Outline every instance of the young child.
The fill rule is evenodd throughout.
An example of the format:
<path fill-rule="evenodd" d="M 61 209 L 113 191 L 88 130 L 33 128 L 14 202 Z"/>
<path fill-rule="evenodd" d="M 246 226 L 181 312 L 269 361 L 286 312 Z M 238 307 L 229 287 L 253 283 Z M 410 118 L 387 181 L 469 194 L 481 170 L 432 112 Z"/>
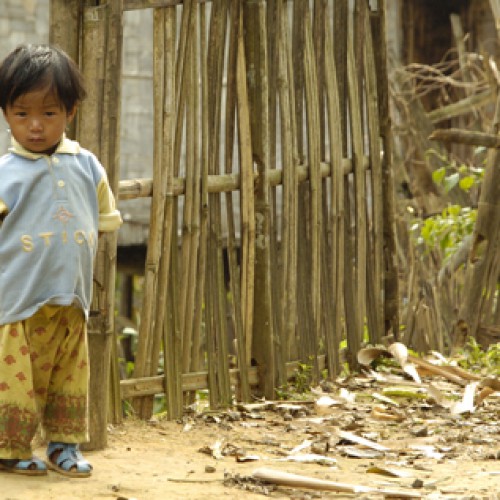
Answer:
<path fill-rule="evenodd" d="M 70 477 L 89 477 L 92 467 L 79 452 L 78 443 L 88 441 L 88 357 L 86 329 L 92 290 L 94 261 L 99 231 L 116 231 L 122 221 L 102 166 L 93 154 L 65 136 L 65 129 L 74 117 L 79 103 L 85 96 L 81 73 L 72 60 L 60 49 L 46 45 L 23 45 L 14 50 L 0 65 L 0 104 L 12 136 L 12 146 L 7 154 L 0 158 L 0 470 L 27 475 L 47 474 L 48 467 Z M 40 423 L 48 443 L 46 463 L 32 455 L 31 442 Z"/>

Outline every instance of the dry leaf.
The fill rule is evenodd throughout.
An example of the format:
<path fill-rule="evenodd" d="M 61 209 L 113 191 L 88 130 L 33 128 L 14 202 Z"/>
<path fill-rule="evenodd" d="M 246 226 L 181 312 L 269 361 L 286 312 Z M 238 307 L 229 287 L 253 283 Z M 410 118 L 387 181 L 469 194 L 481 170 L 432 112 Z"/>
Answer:
<path fill-rule="evenodd" d="M 462 401 L 454 404 L 451 409 L 451 414 L 460 414 L 468 412 L 472 414 L 475 410 L 474 399 L 476 389 L 478 385 L 478 382 L 474 382 L 467 385 L 464 391 Z"/>
<path fill-rule="evenodd" d="M 367 469 L 366 473 L 375 473 L 380 474 L 391 477 L 406 478 L 410 478 L 415 476 L 413 471 L 404 470 L 396 468 L 388 467 L 372 466 Z"/>
<path fill-rule="evenodd" d="M 332 457 L 328 457 L 323 455 L 311 453 L 309 454 L 302 454 L 290 455 L 284 458 L 276 459 L 276 461 L 286 461 L 302 463 L 316 463 L 321 465 L 336 466 L 338 461 Z"/>
<path fill-rule="evenodd" d="M 385 348 L 367 347 L 369 348 L 364 348 L 359 351 L 357 355 L 357 359 L 360 364 L 365 366 L 369 366 L 373 361 L 382 356 L 385 357 L 390 357 L 390 355 Z"/>
<path fill-rule="evenodd" d="M 399 422 L 405 419 L 404 415 L 397 413 L 392 410 L 388 410 L 382 407 L 378 406 L 374 406 L 372 410 L 372 417 L 379 420 L 392 421 L 397 421 Z"/>
<path fill-rule="evenodd" d="M 408 362 L 408 352 L 407 348 L 403 343 L 395 342 L 389 346 L 388 350 L 398 362 L 402 368 L 404 372 L 411 376 L 416 383 L 421 383 L 420 377 L 414 364 Z"/>
<path fill-rule="evenodd" d="M 391 450 L 386 447 L 375 442 L 354 434 L 346 431 L 338 430 L 337 433 L 340 438 L 363 446 L 374 450 L 383 452 Z"/>

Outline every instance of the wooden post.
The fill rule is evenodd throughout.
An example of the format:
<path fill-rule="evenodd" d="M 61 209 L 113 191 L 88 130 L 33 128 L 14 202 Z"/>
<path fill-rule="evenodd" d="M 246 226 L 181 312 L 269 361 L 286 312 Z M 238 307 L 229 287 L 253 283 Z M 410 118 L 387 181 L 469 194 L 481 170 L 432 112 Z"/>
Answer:
<path fill-rule="evenodd" d="M 84 10 L 84 30 L 88 29 L 83 38 L 82 69 L 87 82 L 89 93 L 88 98 L 82 106 L 79 119 L 79 127 L 82 145 L 93 151 L 100 159 L 106 169 L 112 190 L 117 194 L 119 179 L 119 124 L 120 114 L 122 19 L 122 0 L 114 0 L 99 7 L 90 7 Z M 107 427 L 110 371 L 110 357 L 112 342 L 116 340 L 114 334 L 114 301 L 117 234 L 107 234 L 100 238 L 94 274 L 96 283 L 92 306 L 93 314 L 88 324 L 90 369 L 89 408 L 89 425 L 90 441 L 81 447 L 88 450 L 104 449 L 107 443 Z"/>
<path fill-rule="evenodd" d="M 78 64 L 80 61 L 80 34 L 82 11 L 82 0 L 50 0 L 49 11 L 50 24 L 49 29 L 49 43 L 60 47 Z M 67 133 L 68 137 L 74 138 L 76 135 L 76 129 L 77 123 L 75 119 L 70 125 Z"/>
<path fill-rule="evenodd" d="M 399 284 L 397 259 L 395 217 L 395 200 L 392 155 L 393 151 L 389 106 L 387 56 L 385 46 L 386 34 L 385 30 L 386 22 L 386 2 L 382 1 L 380 8 L 380 15 L 379 30 L 374 30 L 374 47 L 380 47 L 375 53 L 376 65 L 378 69 L 377 75 L 378 81 L 378 100 L 380 131 L 384 154 L 381 167 L 382 171 L 383 227 L 384 295 L 384 335 L 392 334 L 397 340 L 399 333 Z"/>

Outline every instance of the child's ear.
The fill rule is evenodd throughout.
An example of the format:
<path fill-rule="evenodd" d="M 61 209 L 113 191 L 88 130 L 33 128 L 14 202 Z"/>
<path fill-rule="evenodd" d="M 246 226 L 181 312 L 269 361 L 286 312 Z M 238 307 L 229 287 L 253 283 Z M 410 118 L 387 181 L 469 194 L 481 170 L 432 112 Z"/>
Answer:
<path fill-rule="evenodd" d="M 77 109 L 77 105 L 75 104 L 71 110 L 67 112 L 67 118 L 68 124 L 71 123 L 71 122 L 76 114 Z"/>

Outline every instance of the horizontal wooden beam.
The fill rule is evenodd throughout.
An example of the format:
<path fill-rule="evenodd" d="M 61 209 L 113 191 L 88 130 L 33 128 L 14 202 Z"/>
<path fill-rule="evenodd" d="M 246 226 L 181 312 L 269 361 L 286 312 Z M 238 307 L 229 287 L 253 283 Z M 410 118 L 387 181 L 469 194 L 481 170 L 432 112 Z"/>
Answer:
<path fill-rule="evenodd" d="M 118 195 L 119 199 L 131 199 L 147 197 L 151 197 L 153 190 L 153 180 L 149 178 L 140 179 L 122 180 L 119 184 L 119 191 Z M 218 193 L 236 191 L 240 189 L 240 178 L 239 174 L 225 174 L 223 175 L 209 175 L 207 189 L 208 193 Z M 269 171 L 269 181 L 271 186 L 277 186 L 282 184 L 282 169 L 273 169 Z M 184 194 L 185 190 L 185 178 L 174 178 L 173 185 L 172 195 L 177 196 Z M 303 182 L 309 178 L 309 171 L 308 166 L 298 166 L 298 181 Z M 323 161 L 320 166 L 321 177 L 325 178 L 331 175 L 330 164 Z M 349 174 L 353 168 L 351 159 L 342 159 L 343 175 Z M 366 170 L 370 168 L 369 158 L 366 155 L 363 159 L 363 168 Z"/>
<path fill-rule="evenodd" d="M 163 374 L 158 376 L 120 380 L 121 396 L 122 400 L 134 397 L 161 394 L 165 392 L 164 384 L 165 380 Z M 208 389 L 208 372 L 196 372 L 182 375 L 182 391 L 184 392 Z M 294 361 L 286 363 L 287 379 L 291 379 L 295 374 L 299 366 L 299 361 Z M 258 367 L 249 367 L 248 372 L 249 383 L 254 386 L 258 385 Z M 230 369 L 230 384 L 236 387 L 239 383 L 239 369 Z M 320 370 L 323 370 L 325 366 L 325 355 L 318 356 L 318 362 Z"/>
<path fill-rule="evenodd" d="M 153 8 L 170 7 L 183 4 L 183 0 L 123 0 L 123 10 L 138 10 L 142 9 Z M 199 3 L 205 3 L 206 0 L 199 0 Z"/>

